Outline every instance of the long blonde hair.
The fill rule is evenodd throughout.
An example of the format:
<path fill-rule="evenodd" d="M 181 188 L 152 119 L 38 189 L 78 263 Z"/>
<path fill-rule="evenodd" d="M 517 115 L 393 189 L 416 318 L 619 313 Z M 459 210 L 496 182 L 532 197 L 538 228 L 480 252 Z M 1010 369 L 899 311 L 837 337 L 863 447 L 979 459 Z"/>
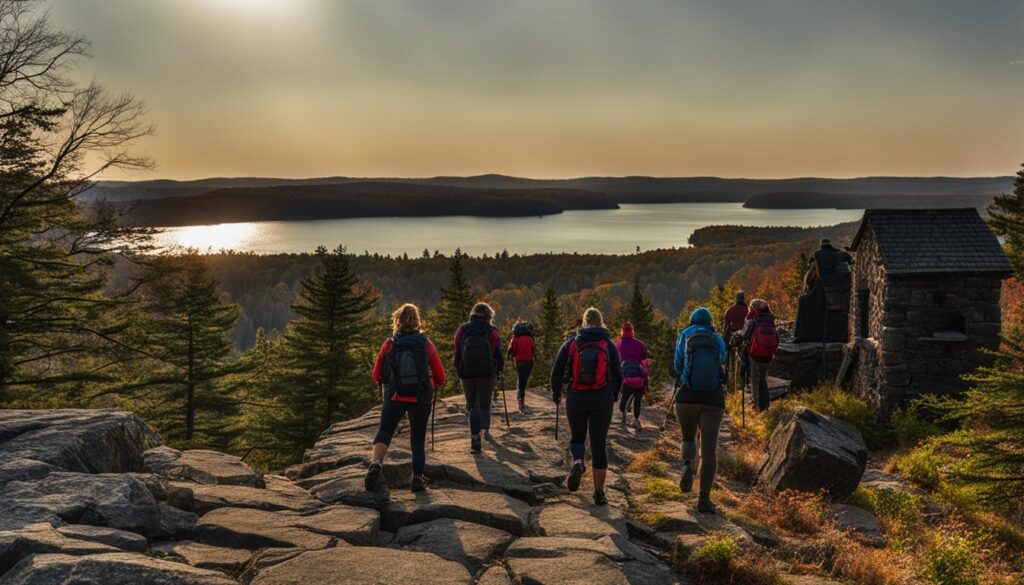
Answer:
<path fill-rule="evenodd" d="M 596 307 L 590 307 L 583 313 L 582 323 L 583 327 L 605 327 L 602 313 Z"/>
<path fill-rule="evenodd" d="M 397 308 L 392 314 L 392 328 L 394 335 L 403 332 L 418 332 L 421 328 L 421 319 L 419 310 L 417 306 L 410 303 L 406 303 Z"/>

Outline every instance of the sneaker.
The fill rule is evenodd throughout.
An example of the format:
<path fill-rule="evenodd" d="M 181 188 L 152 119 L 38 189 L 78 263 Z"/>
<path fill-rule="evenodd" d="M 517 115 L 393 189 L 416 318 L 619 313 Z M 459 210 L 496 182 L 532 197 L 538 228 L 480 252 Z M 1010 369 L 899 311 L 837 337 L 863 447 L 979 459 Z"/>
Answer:
<path fill-rule="evenodd" d="M 526 410 L 525 402 L 521 400 L 519 401 L 518 402 L 518 409 L 520 414 L 525 414 Z"/>
<path fill-rule="evenodd" d="M 479 435 L 473 435 L 471 438 L 471 453 L 477 454 L 482 452 L 482 444 L 481 439 Z"/>
<path fill-rule="evenodd" d="M 697 511 L 701 513 L 713 514 L 717 511 L 717 507 L 710 499 L 709 494 L 702 493 L 699 497 L 697 505 Z"/>
<path fill-rule="evenodd" d="M 608 500 L 606 496 L 604 490 L 600 491 L 595 491 L 593 496 L 595 505 L 603 506 L 608 504 Z"/>
<path fill-rule="evenodd" d="M 422 474 L 420 475 L 414 475 L 412 479 L 411 487 L 411 491 L 416 492 L 420 492 L 425 491 L 429 482 L 429 478 Z"/>
<path fill-rule="evenodd" d="M 367 471 L 364 481 L 365 490 L 371 492 L 376 492 L 379 487 L 382 468 L 382 464 L 377 462 L 371 462 Z"/>
<path fill-rule="evenodd" d="M 692 490 L 695 474 L 692 465 L 688 463 L 684 463 L 679 484 L 681 492 L 686 493 L 690 493 Z"/>
<path fill-rule="evenodd" d="M 582 477 L 585 471 L 585 467 L 582 460 L 575 460 L 573 463 L 567 478 L 567 487 L 570 492 L 574 492 L 577 491 L 580 485 Z"/>

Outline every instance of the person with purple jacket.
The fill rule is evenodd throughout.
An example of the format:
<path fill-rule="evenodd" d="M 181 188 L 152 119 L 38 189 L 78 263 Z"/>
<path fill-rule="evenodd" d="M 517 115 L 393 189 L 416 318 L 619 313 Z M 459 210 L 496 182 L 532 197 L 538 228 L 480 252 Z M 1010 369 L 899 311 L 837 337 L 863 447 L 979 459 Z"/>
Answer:
<path fill-rule="evenodd" d="M 620 356 L 623 378 L 619 407 L 622 425 L 627 423 L 627 407 L 631 398 L 633 400 L 632 407 L 634 418 L 634 427 L 638 433 L 642 428 L 640 417 L 643 400 L 646 396 L 649 386 L 648 348 L 644 342 L 636 338 L 633 326 L 630 322 L 625 322 L 621 330 L 621 337 L 616 344 Z"/>

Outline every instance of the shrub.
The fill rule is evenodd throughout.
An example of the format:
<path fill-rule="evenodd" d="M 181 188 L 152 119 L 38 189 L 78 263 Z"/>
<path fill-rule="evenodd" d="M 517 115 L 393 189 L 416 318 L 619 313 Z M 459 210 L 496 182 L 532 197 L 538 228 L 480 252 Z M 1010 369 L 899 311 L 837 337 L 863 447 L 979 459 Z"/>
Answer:
<path fill-rule="evenodd" d="M 921 558 L 921 569 L 924 576 L 932 583 L 939 585 L 976 585 L 979 581 L 979 566 L 973 552 L 975 543 L 968 537 L 960 535 L 936 535 L 922 553 Z"/>
<path fill-rule="evenodd" d="M 938 489 L 942 480 L 941 470 L 943 461 L 941 456 L 937 453 L 933 444 L 927 443 L 912 450 L 905 455 L 897 459 L 896 463 L 897 467 L 907 480 L 927 490 L 934 491 Z"/>
<path fill-rule="evenodd" d="M 759 464 L 759 453 L 756 447 L 746 448 L 735 446 L 733 448 L 720 450 L 718 457 L 718 471 L 723 477 L 748 484 L 752 484 L 755 480 Z"/>
<path fill-rule="evenodd" d="M 897 444 L 903 447 L 912 447 L 917 445 L 925 439 L 942 434 L 943 430 L 939 425 L 932 421 L 923 418 L 921 412 L 922 406 L 920 401 L 913 401 L 906 406 L 895 411 L 891 416 L 891 422 Z"/>
<path fill-rule="evenodd" d="M 874 514 L 878 519 L 895 546 L 899 546 L 915 539 L 918 535 L 917 530 L 922 522 L 922 512 L 923 504 L 919 496 L 903 491 L 886 489 L 876 490 L 860 487 L 847 499 L 847 503 L 862 507 Z"/>
<path fill-rule="evenodd" d="M 645 482 L 645 490 L 651 499 L 658 501 L 682 501 L 684 497 L 677 484 L 668 479 L 656 477 L 648 477 Z"/>
<path fill-rule="evenodd" d="M 869 548 L 841 537 L 835 539 L 835 556 L 832 565 L 832 572 L 834 576 L 850 581 L 859 585 L 902 585 L 912 580 L 907 571 L 896 555 L 891 551 L 884 549 Z"/>
<path fill-rule="evenodd" d="M 687 582 L 696 585 L 708 585 L 724 583 L 734 583 L 748 585 L 785 585 L 786 581 L 776 571 L 773 564 L 769 559 L 758 556 L 747 558 L 743 557 L 735 539 L 728 536 L 712 536 L 702 545 L 686 556 L 684 547 L 678 540 L 673 554 L 677 571 L 688 577 Z"/>

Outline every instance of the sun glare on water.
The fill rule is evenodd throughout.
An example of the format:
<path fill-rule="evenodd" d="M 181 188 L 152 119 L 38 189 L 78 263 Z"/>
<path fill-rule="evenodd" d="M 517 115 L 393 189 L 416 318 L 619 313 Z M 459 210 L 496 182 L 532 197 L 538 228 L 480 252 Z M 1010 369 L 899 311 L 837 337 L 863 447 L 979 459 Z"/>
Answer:
<path fill-rule="evenodd" d="M 250 247 L 258 232 L 257 223 L 230 223 L 225 224 L 190 226 L 174 228 L 156 236 L 156 244 L 160 247 L 170 247 L 193 248 L 203 253 L 234 249 L 241 250 Z"/>

